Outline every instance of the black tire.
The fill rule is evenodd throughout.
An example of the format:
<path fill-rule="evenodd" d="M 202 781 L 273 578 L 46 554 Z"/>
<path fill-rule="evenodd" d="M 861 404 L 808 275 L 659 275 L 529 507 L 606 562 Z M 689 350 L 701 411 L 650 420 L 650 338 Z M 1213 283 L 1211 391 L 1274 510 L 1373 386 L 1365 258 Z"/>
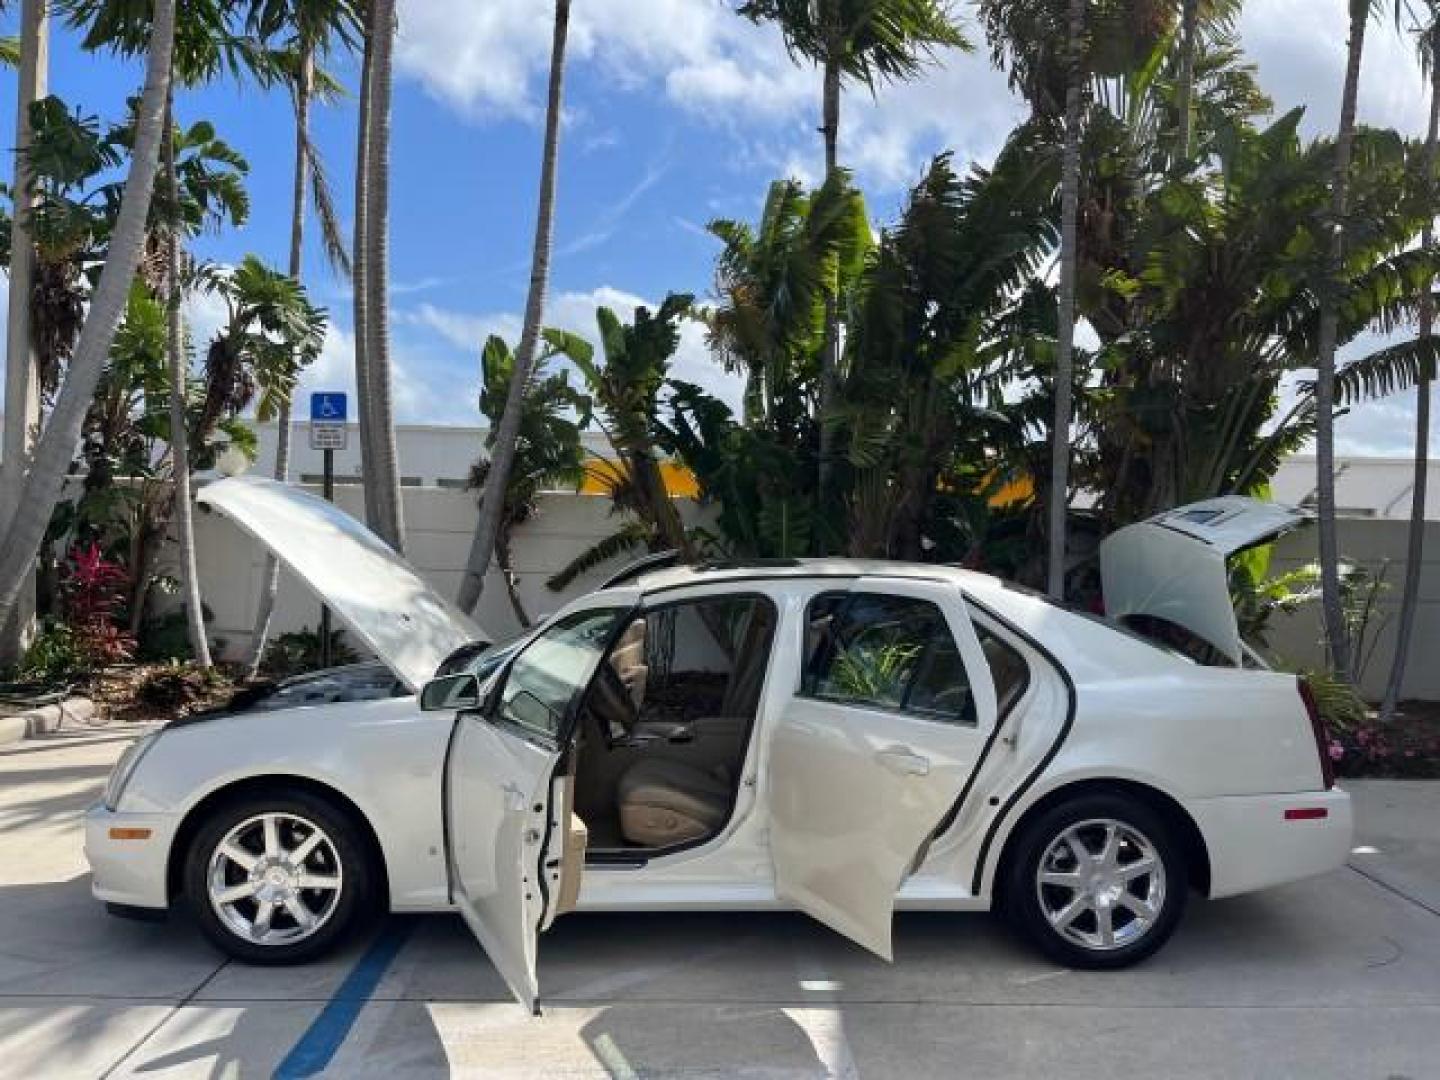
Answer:
<path fill-rule="evenodd" d="M 379 879 L 366 837 L 351 815 L 324 798 L 302 791 L 248 794 L 227 802 L 212 811 L 198 828 L 187 850 L 183 881 L 187 907 L 207 938 L 224 953 L 247 963 L 259 965 L 285 965 L 303 963 L 318 958 L 340 943 L 372 907 L 374 887 Z M 327 890 L 307 890 L 301 900 L 324 911 L 317 927 L 297 940 L 264 943 L 245 936 L 225 919 L 212 901 L 210 886 L 211 861 L 219 845 L 237 826 L 271 814 L 283 815 L 291 838 L 304 839 L 304 823 L 316 825 L 329 842 L 309 855 L 303 870 L 339 880 L 338 898 L 328 901 Z M 281 906 L 272 917 L 283 931 L 288 921 L 297 936 L 304 932 L 299 922 Z M 246 880 L 241 866 L 227 862 L 221 869 L 235 880 Z M 243 918 L 248 900 L 233 905 Z M 255 854 L 253 844 L 246 853 Z"/>
<path fill-rule="evenodd" d="M 1052 807 L 1024 826 L 1007 861 L 1001 901 L 1003 911 L 1016 930 L 1048 956 L 1067 967 L 1111 971 L 1138 963 L 1157 951 L 1174 931 L 1184 911 L 1189 891 L 1188 866 L 1182 849 L 1163 817 L 1141 801 L 1122 794 L 1081 795 Z M 1040 883 L 1041 859 L 1051 860 L 1046 869 L 1054 881 L 1076 873 L 1078 882 L 1097 867 L 1083 864 L 1064 836 L 1073 829 L 1082 849 L 1103 851 L 1107 822 L 1118 823 L 1120 864 L 1126 871 L 1142 869 L 1146 843 L 1162 871 L 1156 893 L 1154 876 L 1145 874 L 1123 884 L 1096 882 L 1103 900 L 1081 888 Z M 1060 918 L 1072 900 L 1079 899 L 1081 912 L 1063 930 L 1053 925 L 1046 908 Z M 1114 944 L 1104 945 L 1101 908 L 1107 908 Z M 1157 912 L 1147 919 L 1131 909 L 1132 900 Z M 1075 938 L 1090 938 L 1090 945 Z"/>

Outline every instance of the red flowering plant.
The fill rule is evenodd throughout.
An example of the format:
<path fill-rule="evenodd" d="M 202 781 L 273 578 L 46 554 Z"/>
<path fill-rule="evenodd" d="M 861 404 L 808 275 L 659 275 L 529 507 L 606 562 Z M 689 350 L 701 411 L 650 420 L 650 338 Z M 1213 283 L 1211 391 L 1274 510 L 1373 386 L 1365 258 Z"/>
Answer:
<path fill-rule="evenodd" d="M 1327 749 L 1339 776 L 1346 777 L 1417 779 L 1440 779 L 1440 716 L 1425 714 L 1426 708 L 1418 703 L 1383 724 L 1373 715 L 1351 728 L 1332 731 Z"/>
<path fill-rule="evenodd" d="M 61 573 L 61 597 L 64 620 L 74 637 L 76 649 L 88 666 L 95 668 L 128 661 L 133 655 L 135 644 L 133 637 L 120 626 L 129 586 L 129 574 L 121 564 L 105 557 L 99 544 L 93 542 L 87 545 L 74 544 L 68 552 Z"/>

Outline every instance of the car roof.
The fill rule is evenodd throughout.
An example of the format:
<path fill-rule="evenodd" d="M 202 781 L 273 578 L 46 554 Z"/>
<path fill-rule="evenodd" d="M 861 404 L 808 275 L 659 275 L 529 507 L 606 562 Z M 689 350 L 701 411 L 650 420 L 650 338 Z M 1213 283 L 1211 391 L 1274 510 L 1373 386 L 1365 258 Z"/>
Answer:
<path fill-rule="evenodd" d="M 646 594 L 693 585 L 731 583 L 761 580 L 795 580 L 850 579 L 869 577 L 952 582 L 977 591 L 989 592 L 1004 586 L 999 580 L 989 575 L 948 565 L 882 560 L 838 558 L 807 558 L 703 563 L 666 567 L 642 573 L 625 584 Z"/>

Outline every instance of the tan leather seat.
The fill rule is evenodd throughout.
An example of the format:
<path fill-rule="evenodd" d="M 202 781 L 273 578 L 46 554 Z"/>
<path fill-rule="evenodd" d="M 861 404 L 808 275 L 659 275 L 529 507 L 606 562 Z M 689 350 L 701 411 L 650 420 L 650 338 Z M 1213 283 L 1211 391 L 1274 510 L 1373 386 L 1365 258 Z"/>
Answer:
<path fill-rule="evenodd" d="M 638 710 L 643 708 L 648 677 L 648 667 L 646 663 L 646 639 L 647 625 L 645 619 L 641 618 L 632 622 L 626 629 L 612 650 L 610 657 L 611 666 L 631 697 L 634 708 Z"/>
<path fill-rule="evenodd" d="M 629 843 L 650 847 L 664 847 L 696 839 L 718 831 L 729 810 L 731 786 L 723 777 L 674 760 L 654 758 L 639 761 L 624 773 L 619 782 L 619 802 L 621 831 Z"/>

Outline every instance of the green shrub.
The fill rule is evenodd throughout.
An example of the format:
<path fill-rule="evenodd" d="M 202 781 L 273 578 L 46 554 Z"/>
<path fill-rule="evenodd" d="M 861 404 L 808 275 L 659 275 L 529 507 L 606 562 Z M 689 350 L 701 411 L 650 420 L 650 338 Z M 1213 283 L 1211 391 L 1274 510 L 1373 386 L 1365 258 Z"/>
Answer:
<path fill-rule="evenodd" d="M 307 628 L 279 635 L 268 646 L 260 669 L 260 673 L 270 678 L 283 678 L 320 669 L 322 664 L 320 631 Z M 338 666 L 357 662 L 359 655 L 343 642 L 343 631 L 337 630 L 331 632 L 331 666 Z"/>
<path fill-rule="evenodd" d="M 189 661 L 193 656 L 189 641 L 187 618 L 183 609 L 177 609 L 166 614 L 146 621 L 140 632 L 136 659 L 146 662 Z"/>
<path fill-rule="evenodd" d="M 146 672 L 135 691 L 135 701 L 149 710 L 170 713 L 184 713 L 197 704 L 209 704 L 217 694 L 228 688 L 229 680 L 219 668 L 213 668 L 207 671 L 189 663 L 171 661 Z"/>
<path fill-rule="evenodd" d="M 58 684 L 73 680 L 87 674 L 87 658 L 82 644 L 73 629 L 61 623 L 47 621 L 28 649 L 20 666 L 19 673 L 22 679 L 47 684 Z"/>

